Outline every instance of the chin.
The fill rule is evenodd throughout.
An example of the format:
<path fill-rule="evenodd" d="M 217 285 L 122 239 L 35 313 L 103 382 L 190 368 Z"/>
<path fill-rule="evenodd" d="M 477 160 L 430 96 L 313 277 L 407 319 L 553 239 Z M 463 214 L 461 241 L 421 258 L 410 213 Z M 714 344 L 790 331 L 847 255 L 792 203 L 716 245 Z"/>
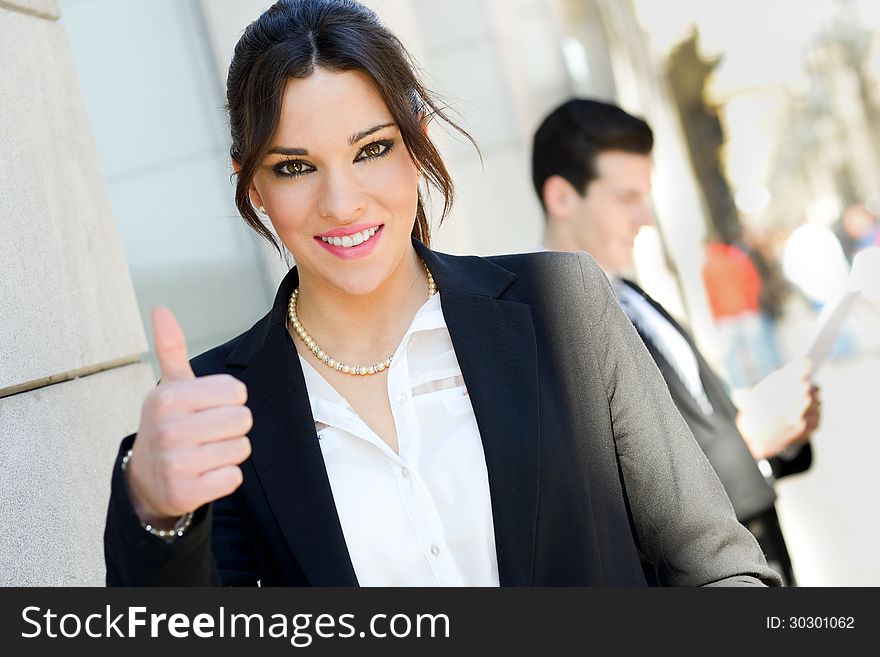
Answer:
<path fill-rule="evenodd" d="M 378 289 L 379 285 L 378 283 L 374 284 L 368 281 L 362 280 L 347 282 L 338 286 L 341 292 L 353 297 L 357 297 L 368 296 L 374 293 Z"/>
<path fill-rule="evenodd" d="M 622 254 L 616 259 L 615 266 L 617 271 L 626 270 L 630 270 L 633 265 L 634 259 L 631 252 L 627 252 Z"/>
<path fill-rule="evenodd" d="M 368 271 L 352 272 L 344 276 L 330 276 L 327 281 L 342 293 L 355 297 L 368 296 L 374 293 L 380 288 L 387 277 L 372 267 Z"/>

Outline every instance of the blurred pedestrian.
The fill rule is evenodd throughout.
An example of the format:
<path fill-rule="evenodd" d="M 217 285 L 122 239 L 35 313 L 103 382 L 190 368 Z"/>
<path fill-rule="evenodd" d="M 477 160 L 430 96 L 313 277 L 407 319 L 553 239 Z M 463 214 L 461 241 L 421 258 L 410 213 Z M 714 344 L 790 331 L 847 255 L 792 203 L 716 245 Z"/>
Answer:
<path fill-rule="evenodd" d="M 727 244 L 720 242 L 710 242 L 706 247 L 702 274 L 709 304 L 725 354 L 724 362 L 731 386 L 735 388 L 746 388 L 754 385 L 781 364 L 772 334 L 765 331 L 765 324 L 760 302 L 763 285 L 759 272 L 747 254 L 736 244 Z"/>

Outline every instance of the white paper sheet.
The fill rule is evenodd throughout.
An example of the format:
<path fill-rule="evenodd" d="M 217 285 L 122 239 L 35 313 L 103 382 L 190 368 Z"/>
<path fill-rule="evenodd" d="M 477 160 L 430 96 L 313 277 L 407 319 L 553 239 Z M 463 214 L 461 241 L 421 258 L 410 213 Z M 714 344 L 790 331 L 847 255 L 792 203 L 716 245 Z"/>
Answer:
<path fill-rule="evenodd" d="M 810 363 L 809 377 L 812 378 L 822 363 L 827 359 L 838 336 L 841 327 L 849 314 L 861 296 L 861 291 L 857 289 L 850 289 L 836 297 L 833 301 L 825 305 L 816 323 L 812 337 L 805 354 Z"/>

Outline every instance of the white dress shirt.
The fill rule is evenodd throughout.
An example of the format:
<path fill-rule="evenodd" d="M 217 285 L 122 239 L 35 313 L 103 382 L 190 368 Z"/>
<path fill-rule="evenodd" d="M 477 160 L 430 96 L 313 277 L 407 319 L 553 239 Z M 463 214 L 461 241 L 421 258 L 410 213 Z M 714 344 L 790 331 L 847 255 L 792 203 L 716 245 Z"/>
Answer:
<path fill-rule="evenodd" d="M 320 445 L 344 536 L 358 581 L 363 586 L 498 586 L 499 581 L 486 461 L 476 420 L 442 312 L 439 293 L 420 307 L 395 353 L 388 373 L 387 388 L 398 439 L 398 455 L 374 432 L 316 369 L 300 356 Z"/>

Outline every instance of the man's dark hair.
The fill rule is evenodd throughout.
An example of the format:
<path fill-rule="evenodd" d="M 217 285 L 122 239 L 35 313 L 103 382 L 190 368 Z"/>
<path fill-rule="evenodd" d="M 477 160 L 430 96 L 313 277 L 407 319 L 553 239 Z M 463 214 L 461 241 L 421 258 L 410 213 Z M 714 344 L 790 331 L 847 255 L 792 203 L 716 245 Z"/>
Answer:
<path fill-rule="evenodd" d="M 609 151 L 621 151 L 645 155 L 650 154 L 653 146 L 653 132 L 645 121 L 629 114 L 615 105 L 589 99 L 572 99 L 560 106 L 547 116 L 535 133 L 532 151 L 532 176 L 535 189 L 544 210 L 543 188 L 547 179 L 555 174 L 564 177 L 580 194 L 585 194 L 589 183 L 597 177 L 596 160 L 599 154 Z"/>

